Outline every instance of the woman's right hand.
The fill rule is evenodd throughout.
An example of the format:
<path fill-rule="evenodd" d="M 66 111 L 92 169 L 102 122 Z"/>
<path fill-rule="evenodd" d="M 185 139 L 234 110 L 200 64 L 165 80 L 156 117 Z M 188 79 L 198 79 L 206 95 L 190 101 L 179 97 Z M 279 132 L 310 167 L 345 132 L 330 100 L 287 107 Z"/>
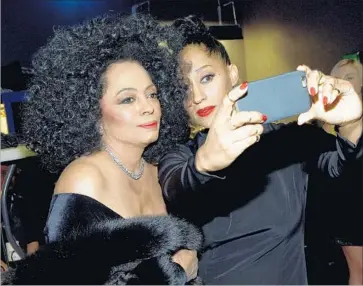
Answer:
<path fill-rule="evenodd" d="M 221 170 L 229 166 L 245 150 L 252 145 L 258 142 L 263 131 L 262 123 L 267 119 L 265 115 L 255 111 L 245 112 L 234 112 L 234 106 L 237 100 L 246 94 L 249 86 L 245 83 L 235 88 L 225 97 L 216 114 L 210 128 L 205 143 L 199 149 L 196 155 L 195 165 L 198 172 L 211 172 Z"/>

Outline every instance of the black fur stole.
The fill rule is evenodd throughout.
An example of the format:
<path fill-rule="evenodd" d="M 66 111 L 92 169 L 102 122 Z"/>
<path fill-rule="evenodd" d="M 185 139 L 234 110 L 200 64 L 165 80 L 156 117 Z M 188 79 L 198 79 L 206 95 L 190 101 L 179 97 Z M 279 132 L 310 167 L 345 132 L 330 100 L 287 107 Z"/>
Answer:
<path fill-rule="evenodd" d="M 180 249 L 200 250 L 202 245 L 202 236 L 199 230 L 188 222 L 172 216 L 153 216 L 128 219 L 110 219 L 94 224 L 86 229 L 75 228 L 60 241 L 44 245 L 35 253 L 18 262 L 16 267 L 2 274 L 1 285 L 17 285 L 21 284 L 36 285 L 67 285 L 71 284 L 75 285 L 128 284 L 170 284 L 179 285 L 186 284 L 186 275 L 182 267 L 171 260 L 171 256 Z M 200 284 L 201 280 L 197 277 L 193 284 Z"/>

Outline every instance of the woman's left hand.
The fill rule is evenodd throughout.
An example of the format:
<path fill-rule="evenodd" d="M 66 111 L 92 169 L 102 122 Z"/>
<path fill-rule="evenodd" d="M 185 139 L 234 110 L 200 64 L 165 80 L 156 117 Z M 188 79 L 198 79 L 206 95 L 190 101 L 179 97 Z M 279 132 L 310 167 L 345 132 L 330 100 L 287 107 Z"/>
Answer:
<path fill-rule="evenodd" d="M 198 261 L 197 252 L 193 250 L 182 249 L 177 252 L 173 255 L 172 260 L 176 263 L 177 263 L 183 268 L 186 273 L 188 281 L 189 281 L 197 277 L 198 269 Z"/>
<path fill-rule="evenodd" d="M 306 72 L 307 82 L 307 87 L 309 92 L 312 97 L 312 105 L 310 110 L 300 115 L 298 119 L 298 124 L 301 125 L 315 119 L 334 125 L 342 126 L 356 121 L 362 117 L 362 100 L 356 92 L 350 82 L 325 75 L 319 71 L 311 69 L 304 65 L 300 65 L 297 70 Z"/>
<path fill-rule="evenodd" d="M 6 263 L 5 262 L 1 260 L 1 272 L 3 272 L 7 271 L 8 267 Z"/>

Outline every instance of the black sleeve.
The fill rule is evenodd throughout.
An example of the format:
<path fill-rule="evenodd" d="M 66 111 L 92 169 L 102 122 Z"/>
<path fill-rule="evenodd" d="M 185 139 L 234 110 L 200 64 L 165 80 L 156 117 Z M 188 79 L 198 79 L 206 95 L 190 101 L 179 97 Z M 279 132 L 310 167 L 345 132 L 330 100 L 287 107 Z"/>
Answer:
<path fill-rule="evenodd" d="M 195 153 L 192 149 L 185 145 L 179 145 L 175 150 L 170 152 L 163 157 L 160 162 L 158 167 L 159 179 L 163 193 L 164 198 L 167 203 L 177 200 L 177 197 L 188 192 L 192 192 L 196 191 L 199 185 L 204 184 L 212 179 L 225 179 L 222 173 L 215 173 L 211 174 L 198 172 L 195 166 Z"/>
<path fill-rule="evenodd" d="M 295 161 L 300 161 L 304 163 L 306 167 L 306 171 L 310 173 L 317 170 L 332 178 L 339 177 L 342 173 L 345 167 L 356 161 L 362 157 L 362 135 L 356 145 L 344 138 L 339 134 L 336 136 L 326 133 L 323 129 L 310 125 L 297 126 L 296 123 L 285 125 L 275 125 L 275 129 L 277 132 L 277 138 L 281 137 L 280 143 L 286 145 L 283 149 L 286 151 L 286 155 L 290 156 Z"/>
<path fill-rule="evenodd" d="M 261 143 L 256 144 L 260 158 L 264 157 L 264 171 L 269 172 L 296 163 L 304 163 L 307 171 L 314 169 L 318 169 L 332 177 L 336 177 L 340 175 L 345 165 L 350 162 L 362 157 L 362 136 L 357 144 L 353 144 L 339 135 L 336 137 L 327 133 L 321 129 L 311 125 L 307 125 L 299 126 L 295 123 L 291 124 L 276 124 L 267 132 L 263 136 Z M 195 167 L 195 157 L 196 151 L 188 145 L 180 145 L 179 147 L 165 155 L 161 160 L 159 164 L 159 179 L 163 192 L 164 198 L 167 204 L 171 204 L 177 201 L 180 197 L 188 192 L 195 192 L 199 187 L 212 179 L 224 179 L 223 171 L 212 174 L 203 174 L 197 171 Z M 242 154 L 238 160 L 243 160 L 245 154 Z"/>

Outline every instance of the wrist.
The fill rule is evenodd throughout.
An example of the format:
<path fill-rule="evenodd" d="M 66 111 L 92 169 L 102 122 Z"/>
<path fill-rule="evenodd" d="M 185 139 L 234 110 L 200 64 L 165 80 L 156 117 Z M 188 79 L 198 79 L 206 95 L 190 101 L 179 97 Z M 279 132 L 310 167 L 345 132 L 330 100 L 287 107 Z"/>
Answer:
<path fill-rule="evenodd" d="M 344 128 L 348 127 L 349 128 L 356 126 L 360 124 L 362 124 L 363 120 L 363 115 L 357 119 L 346 123 L 341 123 L 343 124 L 336 125 L 336 129 Z"/>
<path fill-rule="evenodd" d="M 208 169 L 208 154 L 203 147 L 205 146 L 201 146 L 198 150 L 196 154 L 195 161 L 195 167 L 198 172 L 202 173 L 206 173 L 210 171 L 211 171 L 209 167 Z"/>
<path fill-rule="evenodd" d="M 176 274 L 178 277 L 179 282 L 180 280 L 180 285 L 182 285 L 186 284 L 189 280 L 187 273 L 184 267 L 179 263 L 175 261 L 173 261 L 173 262 L 178 270 L 180 270 Z"/>

